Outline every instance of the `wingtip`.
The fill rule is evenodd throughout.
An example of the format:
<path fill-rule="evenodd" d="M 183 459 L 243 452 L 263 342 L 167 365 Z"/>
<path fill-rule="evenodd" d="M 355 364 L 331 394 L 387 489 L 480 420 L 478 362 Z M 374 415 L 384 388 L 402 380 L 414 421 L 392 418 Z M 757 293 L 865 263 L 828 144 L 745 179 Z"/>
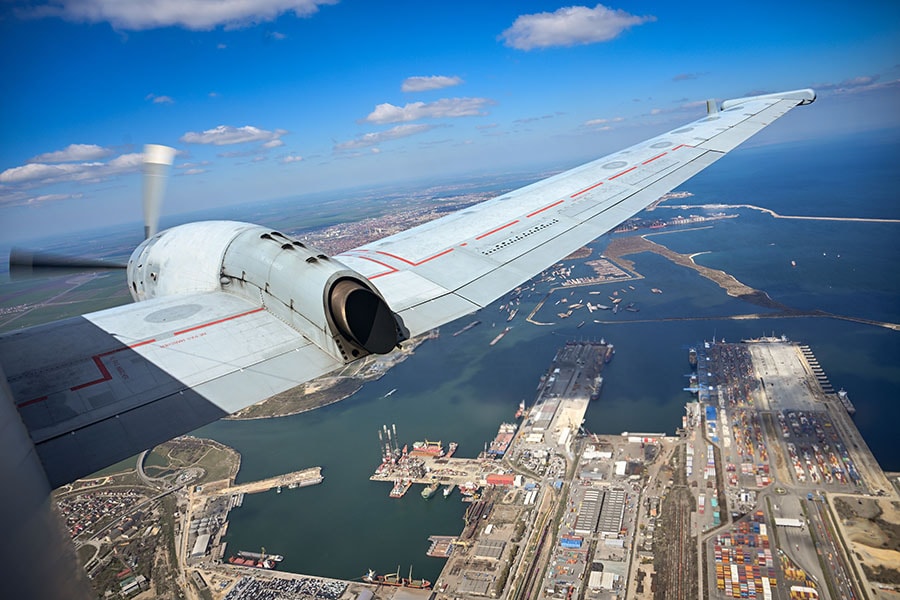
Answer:
<path fill-rule="evenodd" d="M 803 105 L 810 104 L 816 100 L 816 94 L 814 90 L 809 88 L 795 90 L 757 95 L 727 100 L 723 101 L 721 106 L 723 111 L 749 101 L 766 99 L 785 100 L 797 100 L 799 105 Z"/>

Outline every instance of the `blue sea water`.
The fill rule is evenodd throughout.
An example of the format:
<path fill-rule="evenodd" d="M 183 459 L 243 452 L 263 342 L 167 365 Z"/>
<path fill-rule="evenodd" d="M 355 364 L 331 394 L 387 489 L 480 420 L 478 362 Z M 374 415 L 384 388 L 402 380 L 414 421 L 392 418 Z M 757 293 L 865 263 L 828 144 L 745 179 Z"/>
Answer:
<path fill-rule="evenodd" d="M 846 387 L 857 408 L 856 423 L 885 470 L 900 470 L 900 451 L 894 442 L 900 415 L 900 333 L 883 327 L 828 316 L 731 320 L 732 315 L 774 312 L 728 296 L 710 281 L 659 256 L 647 253 L 630 257 L 642 277 L 627 291 L 642 309 L 640 313 L 596 313 L 580 329 L 575 317 L 552 327 L 531 326 L 523 320 L 547 290 L 525 295 L 513 328 L 495 347 L 488 344 L 506 323 L 496 304 L 443 328 L 441 337 L 421 345 L 413 357 L 345 401 L 305 414 L 273 420 L 215 423 L 198 431 L 235 447 L 244 455 L 239 480 L 247 481 L 313 465 L 323 466 L 324 484 L 311 488 L 247 496 L 243 507 L 233 512 L 227 540 L 232 550 L 263 547 L 286 556 L 283 566 L 289 570 L 342 578 L 360 577 L 369 567 L 382 572 L 413 566 L 416 575 L 436 579 L 444 561 L 426 557 L 427 535 L 459 533 L 464 507 L 456 496 L 423 501 L 415 488 L 401 500 L 388 499 L 388 485 L 367 480 L 379 461 L 378 428 L 395 423 L 404 443 L 422 438 L 459 441 L 461 456 L 474 456 L 502 422 L 511 419 L 519 400 L 532 401 L 539 377 L 546 371 L 558 347 L 569 339 L 603 337 L 616 345 L 616 358 L 605 368 L 602 395 L 587 411 L 585 426 L 590 432 L 674 431 L 684 411 L 688 345 L 714 337 L 735 340 L 775 333 L 810 345 L 835 387 Z M 777 219 L 753 209 L 725 209 L 739 218 L 716 221 L 708 228 L 670 232 L 649 238 L 684 254 L 700 253 L 698 263 L 725 271 L 790 307 L 867 320 L 900 323 L 900 282 L 895 265 L 900 255 L 900 224 Z M 678 203 L 752 204 L 787 215 L 900 219 L 896 197 L 900 179 L 894 166 L 900 150 L 897 136 L 872 136 L 740 150 L 683 186 L 696 195 Z M 476 317 L 483 323 L 458 337 L 449 335 Z M 536 318 L 553 321 L 552 300 Z M 600 253 L 609 241 L 603 237 L 592 245 Z M 573 293 L 589 300 L 585 289 Z M 653 216 L 673 214 L 661 208 Z"/>

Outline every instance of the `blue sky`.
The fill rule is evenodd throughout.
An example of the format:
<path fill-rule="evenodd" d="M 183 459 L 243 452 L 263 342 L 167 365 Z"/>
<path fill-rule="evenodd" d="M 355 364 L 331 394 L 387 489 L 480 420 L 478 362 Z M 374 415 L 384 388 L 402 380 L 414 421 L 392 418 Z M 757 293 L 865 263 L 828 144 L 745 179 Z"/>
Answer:
<path fill-rule="evenodd" d="M 702 100 L 805 87 L 816 87 L 820 99 L 812 108 L 795 112 L 761 137 L 760 143 L 897 128 L 900 114 L 900 2 L 757 2 L 751 3 L 616 2 L 605 5 L 556 2 L 399 2 L 288 0 L 144 0 L 135 3 L 116 0 L 10 1 L 0 3 L 0 42 L 4 90 L 0 107 L 0 242 L 140 219 L 139 153 L 145 142 L 169 144 L 179 149 L 163 213 L 172 214 L 327 190 L 423 178 L 573 166 L 702 116 Z"/>

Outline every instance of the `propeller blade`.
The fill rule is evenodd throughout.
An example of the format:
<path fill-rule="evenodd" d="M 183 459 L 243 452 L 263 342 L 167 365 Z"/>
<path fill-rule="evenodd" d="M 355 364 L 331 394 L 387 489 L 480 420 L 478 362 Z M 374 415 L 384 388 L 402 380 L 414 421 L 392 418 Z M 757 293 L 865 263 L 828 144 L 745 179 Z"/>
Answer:
<path fill-rule="evenodd" d="M 127 267 L 126 263 L 81 257 L 72 257 L 58 254 L 43 252 L 38 252 L 12 247 L 9 253 L 9 275 L 12 280 L 22 280 L 34 277 L 45 277 L 55 275 L 68 274 L 86 270 L 123 269 Z"/>
<path fill-rule="evenodd" d="M 163 196 L 165 189 L 169 168 L 173 163 L 176 150 L 167 146 L 152 144 L 147 144 L 144 148 L 143 170 L 144 174 L 143 193 L 143 200 L 145 239 L 148 239 L 157 233 Z"/>

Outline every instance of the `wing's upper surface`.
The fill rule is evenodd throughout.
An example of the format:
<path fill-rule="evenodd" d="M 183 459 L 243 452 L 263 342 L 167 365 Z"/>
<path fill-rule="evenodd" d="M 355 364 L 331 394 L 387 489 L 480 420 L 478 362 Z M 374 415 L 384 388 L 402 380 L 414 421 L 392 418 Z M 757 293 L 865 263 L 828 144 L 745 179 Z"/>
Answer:
<path fill-rule="evenodd" d="M 218 291 L 169 295 L 0 336 L 0 360 L 17 408 L 32 437 L 52 485 L 62 484 L 330 371 L 355 357 L 324 350 L 330 334 L 326 327 L 303 319 L 301 298 L 270 296 L 270 281 L 295 281 L 312 288 L 301 271 L 287 271 L 292 260 L 286 259 L 253 276 L 228 263 L 207 276 L 217 286 L 221 274 L 234 285 L 257 285 L 259 294 L 239 296 L 227 291 L 224 282 Z M 725 102 L 722 111 L 622 151 L 440 219 L 339 255 L 340 262 L 368 278 L 402 320 L 412 336 L 481 308 L 565 256 L 626 220 L 795 106 L 815 99 L 811 89 Z M 262 233 L 266 245 L 249 253 L 258 261 L 274 252 L 297 253 L 303 244 L 276 233 Z M 299 263 L 308 272 L 331 261 L 327 256 L 311 254 Z M 213 240 L 187 245 L 211 261 L 214 254 L 199 252 Z M 318 287 L 305 297 L 317 303 Z M 153 279 L 156 266 L 144 265 Z"/>
<path fill-rule="evenodd" d="M 338 258 L 373 281 L 393 309 L 401 315 L 412 336 L 479 309 L 578 248 L 604 234 L 703 169 L 792 108 L 815 100 L 813 90 L 801 90 L 726 101 L 721 112 L 715 112 L 690 124 L 582 166 L 439 219 L 341 254 Z"/>
<path fill-rule="evenodd" d="M 14 400 L 34 442 L 53 486 L 65 483 L 328 372 L 341 364 L 260 306 L 226 293 L 207 293 L 148 300 L 16 332 L 0 337 L 0 357 Z"/>

